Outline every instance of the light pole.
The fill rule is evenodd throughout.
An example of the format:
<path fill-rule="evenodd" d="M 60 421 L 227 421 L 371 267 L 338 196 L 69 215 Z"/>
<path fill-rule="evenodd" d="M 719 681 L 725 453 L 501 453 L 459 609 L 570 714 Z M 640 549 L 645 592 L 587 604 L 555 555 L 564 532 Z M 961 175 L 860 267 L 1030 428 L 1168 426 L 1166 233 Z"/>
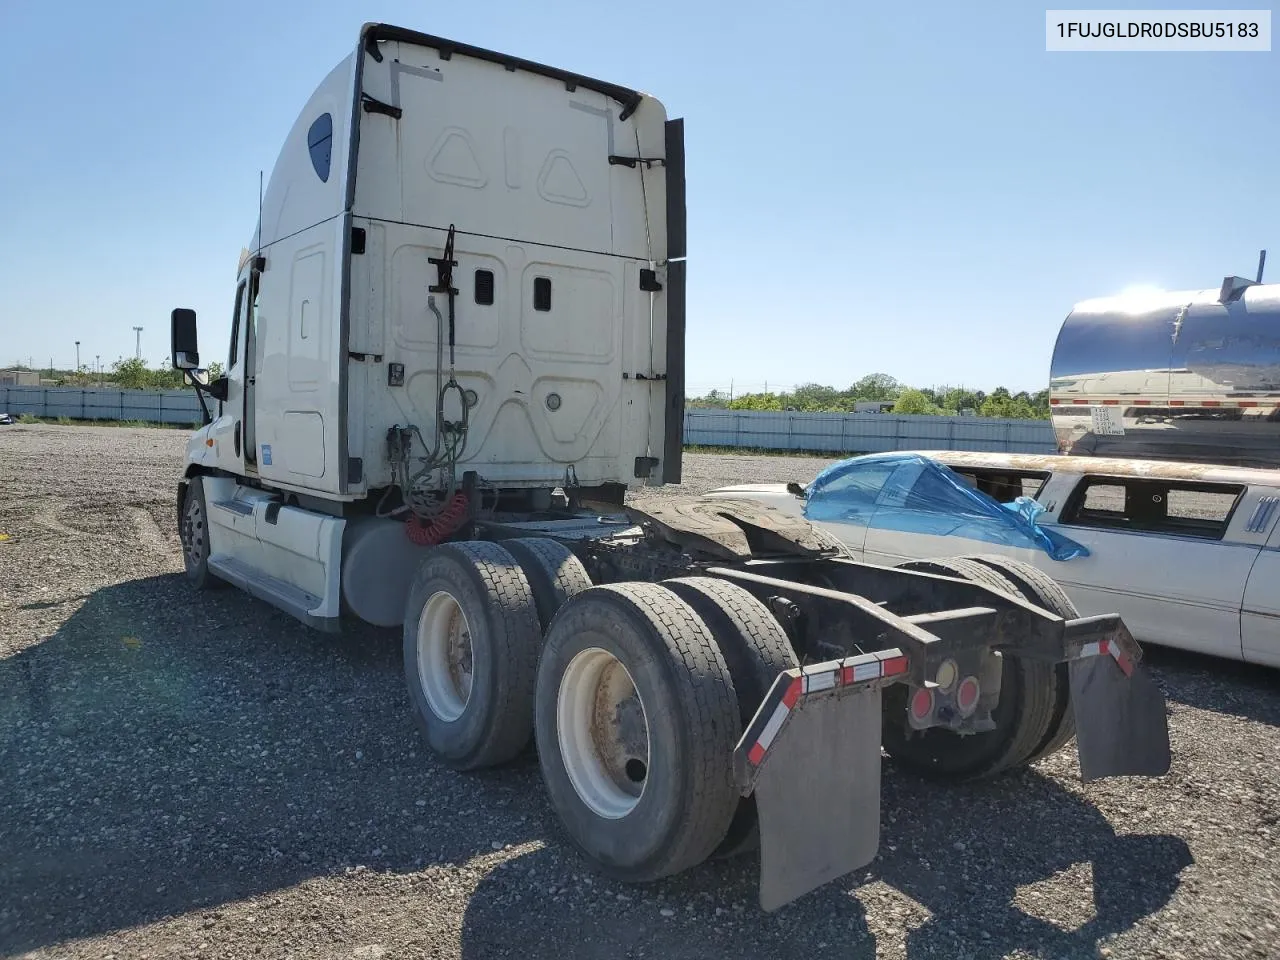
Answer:
<path fill-rule="evenodd" d="M 98 387 L 102 388 L 102 371 L 100 359 L 100 355 L 95 355 L 95 365 L 97 369 Z"/>
<path fill-rule="evenodd" d="M 136 335 L 136 347 L 135 356 L 138 360 L 141 358 L 140 337 L 143 327 L 139 326 L 134 326 L 133 329 Z"/>
<path fill-rule="evenodd" d="M 78 374 L 80 370 L 80 341 L 76 339 L 75 343 L 76 353 L 76 368 L 75 372 Z"/>

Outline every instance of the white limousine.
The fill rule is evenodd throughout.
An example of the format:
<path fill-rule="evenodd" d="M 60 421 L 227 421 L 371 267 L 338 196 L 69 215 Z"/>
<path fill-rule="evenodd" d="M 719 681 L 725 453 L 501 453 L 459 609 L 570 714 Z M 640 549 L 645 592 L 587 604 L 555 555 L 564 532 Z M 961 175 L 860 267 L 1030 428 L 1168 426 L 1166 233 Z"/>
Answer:
<path fill-rule="evenodd" d="M 834 463 L 808 484 L 757 484 L 720 488 L 707 496 L 755 499 L 804 516 L 843 542 L 854 559 L 891 566 L 906 560 L 996 553 L 1033 563 L 1060 584 L 1084 616 L 1118 612 L 1139 642 L 1175 647 L 1280 668 L 1280 470 L 1081 456 L 924 451 L 860 456 Z"/>

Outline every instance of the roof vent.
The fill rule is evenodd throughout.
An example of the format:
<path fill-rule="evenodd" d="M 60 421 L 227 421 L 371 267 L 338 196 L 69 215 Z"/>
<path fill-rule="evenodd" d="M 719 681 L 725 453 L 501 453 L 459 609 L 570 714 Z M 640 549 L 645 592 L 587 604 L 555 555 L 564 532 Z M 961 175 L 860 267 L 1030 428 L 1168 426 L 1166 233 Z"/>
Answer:
<path fill-rule="evenodd" d="M 1229 276 L 1224 279 L 1218 299 L 1220 303 L 1225 304 L 1238 300 L 1248 287 L 1255 285 L 1255 281 L 1236 276 Z"/>

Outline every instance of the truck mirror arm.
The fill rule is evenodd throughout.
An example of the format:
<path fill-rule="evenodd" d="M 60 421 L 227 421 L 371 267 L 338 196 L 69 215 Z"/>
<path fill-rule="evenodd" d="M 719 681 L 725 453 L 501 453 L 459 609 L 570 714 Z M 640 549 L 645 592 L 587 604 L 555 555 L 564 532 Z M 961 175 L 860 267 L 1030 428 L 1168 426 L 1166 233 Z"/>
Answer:
<path fill-rule="evenodd" d="M 204 396 L 207 393 L 218 401 L 225 401 L 227 397 L 228 379 L 225 375 L 207 383 L 202 383 L 195 374 L 200 371 L 183 370 L 184 378 L 194 388 L 202 410 L 202 424 L 206 425 L 212 422 L 212 417 Z"/>

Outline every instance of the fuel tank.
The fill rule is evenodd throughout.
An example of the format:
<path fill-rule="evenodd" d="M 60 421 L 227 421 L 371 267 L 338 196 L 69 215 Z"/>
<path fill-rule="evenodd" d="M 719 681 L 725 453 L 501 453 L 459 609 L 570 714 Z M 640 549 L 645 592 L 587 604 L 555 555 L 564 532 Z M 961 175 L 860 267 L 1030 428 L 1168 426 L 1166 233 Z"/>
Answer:
<path fill-rule="evenodd" d="M 1203 462 L 1243 466 L 1280 467 L 1280 284 L 1265 284 L 1229 277 L 1221 288 L 1093 299 L 1076 304 L 1062 325 L 1053 353 L 1050 375 L 1051 417 L 1060 453 Z"/>

